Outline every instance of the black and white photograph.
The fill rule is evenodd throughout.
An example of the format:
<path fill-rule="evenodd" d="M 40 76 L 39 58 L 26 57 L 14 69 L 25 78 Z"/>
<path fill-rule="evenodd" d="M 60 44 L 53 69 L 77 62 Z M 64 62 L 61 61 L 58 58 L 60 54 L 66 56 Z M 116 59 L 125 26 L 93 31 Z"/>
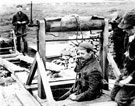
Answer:
<path fill-rule="evenodd" d="M 135 106 L 135 0 L 1 0 L 0 3 L 0 106 Z"/>

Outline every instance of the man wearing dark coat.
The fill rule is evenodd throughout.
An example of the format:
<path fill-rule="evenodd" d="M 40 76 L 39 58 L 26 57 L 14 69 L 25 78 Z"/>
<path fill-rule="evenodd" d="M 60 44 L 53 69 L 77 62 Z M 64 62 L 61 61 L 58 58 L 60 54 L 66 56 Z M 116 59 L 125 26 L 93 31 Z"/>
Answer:
<path fill-rule="evenodd" d="M 111 99 L 117 102 L 118 106 L 129 106 L 134 99 L 135 97 L 135 86 L 133 86 L 135 83 L 135 10 L 132 10 L 128 12 L 123 16 L 123 18 L 118 26 L 120 28 L 127 32 L 129 37 L 129 41 L 128 45 L 127 50 L 125 53 L 125 57 L 126 57 L 124 61 L 124 68 L 123 72 L 119 77 L 119 78 L 116 82 L 113 89 L 112 90 L 111 95 Z"/>
<path fill-rule="evenodd" d="M 125 48 L 127 47 L 125 47 L 127 43 L 128 39 L 127 33 L 120 28 L 119 29 L 118 25 L 120 22 L 122 18 L 122 10 L 112 9 L 114 10 L 109 11 L 111 12 L 111 16 L 112 18 L 110 22 L 112 29 L 113 33 L 112 34 L 112 39 L 114 46 L 113 44 L 113 49 L 115 54 L 114 59 L 116 63 L 117 64 L 119 69 L 122 69 L 123 67 L 123 63 Z"/>
<path fill-rule="evenodd" d="M 76 68 L 75 69 L 76 74 L 77 72 L 76 80 L 74 84 L 70 90 L 62 96 L 61 95 L 60 100 L 62 100 L 68 98 L 74 101 L 81 101 L 92 100 L 100 96 L 101 95 L 102 85 L 102 71 L 99 63 L 95 57 L 93 52 L 93 48 L 91 44 L 87 42 L 84 42 L 79 45 L 77 55 L 77 59 L 78 59 Z"/>
<path fill-rule="evenodd" d="M 24 54 L 28 52 L 28 46 L 26 38 L 27 33 L 26 35 L 27 26 L 26 28 L 26 26 L 29 22 L 28 16 L 22 12 L 22 5 L 18 5 L 16 6 L 17 8 L 17 13 L 13 16 L 12 23 L 14 27 L 15 25 L 15 28 L 14 28 L 17 39 L 17 49 L 18 51 L 23 53 Z M 23 50 L 22 50 L 21 46 L 22 48 L 21 43 L 21 39 L 22 37 L 23 45 Z"/>

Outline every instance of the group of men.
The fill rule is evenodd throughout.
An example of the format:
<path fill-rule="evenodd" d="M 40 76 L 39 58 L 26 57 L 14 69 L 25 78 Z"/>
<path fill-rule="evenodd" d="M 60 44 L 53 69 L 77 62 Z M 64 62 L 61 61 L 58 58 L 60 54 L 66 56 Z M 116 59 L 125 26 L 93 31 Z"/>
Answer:
<path fill-rule="evenodd" d="M 123 15 L 119 21 L 115 20 L 115 24 L 111 23 L 113 28 L 114 38 L 114 45 L 117 50 L 119 48 L 118 52 L 121 48 L 123 51 L 119 53 L 118 54 L 116 49 L 116 53 L 116 62 L 118 65 L 121 70 L 122 68 L 122 73 L 119 77 L 119 78 L 116 82 L 113 89 L 112 88 L 111 95 L 110 94 L 111 99 L 117 102 L 118 106 L 128 106 L 134 100 L 135 96 L 135 86 L 128 86 L 128 84 L 135 84 L 135 33 L 135 10 L 132 10 Z M 66 93 L 59 98 L 59 100 L 62 100 L 68 98 L 74 101 L 79 101 L 92 100 L 100 96 L 102 92 L 101 92 L 103 88 L 103 84 L 102 80 L 103 80 L 102 74 L 102 70 L 98 61 L 94 55 L 92 44 L 91 44 L 87 42 L 84 42 L 79 44 L 77 52 L 77 58 L 75 71 L 76 73 L 76 80 L 72 88 Z M 26 39 L 26 27 L 29 22 L 27 15 L 22 12 L 22 5 L 18 5 L 17 7 L 18 13 L 13 16 L 13 20 L 12 22 L 15 27 L 15 32 L 17 39 L 17 50 L 20 52 L 27 53 L 28 49 L 28 45 Z M 126 48 L 123 48 L 123 44 L 125 35 L 125 32 L 129 39 L 130 39 L 131 36 L 132 40 L 129 40 Z M 24 49 L 22 52 L 20 40 L 22 39 L 24 43 Z M 122 38 L 122 43 L 120 43 L 121 46 L 119 47 L 119 38 Z M 119 29 L 120 33 L 116 33 Z M 117 28 L 113 27 L 115 25 Z M 122 59 L 121 58 L 121 56 L 123 56 Z M 117 58 L 120 58 L 121 59 L 117 59 Z"/>

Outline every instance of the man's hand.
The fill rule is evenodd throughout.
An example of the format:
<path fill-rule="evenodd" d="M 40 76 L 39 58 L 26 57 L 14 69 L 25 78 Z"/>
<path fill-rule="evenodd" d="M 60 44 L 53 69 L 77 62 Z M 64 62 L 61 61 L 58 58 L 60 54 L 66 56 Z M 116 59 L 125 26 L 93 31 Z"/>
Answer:
<path fill-rule="evenodd" d="M 19 21 L 17 21 L 17 24 L 21 24 L 21 22 Z"/>
<path fill-rule="evenodd" d="M 26 24 L 26 21 L 23 21 L 20 23 L 25 24 Z"/>
<path fill-rule="evenodd" d="M 69 99 L 73 100 L 74 102 L 76 99 L 76 95 L 75 94 L 71 94 L 69 97 Z"/>
<path fill-rule="evenodd" d="M 132 78 L 133 77 L 129 76 L 125 79 L 120 81 L 119 84 L 121 86 L 123 86 L 129 83 L 132 79 Z"/>

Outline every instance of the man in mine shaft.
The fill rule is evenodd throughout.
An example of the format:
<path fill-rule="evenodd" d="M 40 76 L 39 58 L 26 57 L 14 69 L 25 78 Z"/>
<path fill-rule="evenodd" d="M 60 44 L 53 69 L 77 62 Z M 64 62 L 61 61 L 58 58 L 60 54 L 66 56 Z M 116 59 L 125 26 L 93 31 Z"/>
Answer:
<path fill-rule="evenodd" d="M 75 63 L 77 64 L 74 71 L 75 71 L 77 75 L 76 76 L 76 80 L 74 84 L 70 90 L 59 98 L 60 100 L 64 100 L 64 99 L 68 98 L 74 101 L 82 101 L 91 100 L 95 99 L 101 95 L 102 87 L 103 87 L 102 82 L 102 71 L 99 63 L 96 57 L 95 57 L 92 44 L 87 42 L 84 42 L 80 43 L 78 48 L 77 49 L 77 60 L 79 60 Z"/>

